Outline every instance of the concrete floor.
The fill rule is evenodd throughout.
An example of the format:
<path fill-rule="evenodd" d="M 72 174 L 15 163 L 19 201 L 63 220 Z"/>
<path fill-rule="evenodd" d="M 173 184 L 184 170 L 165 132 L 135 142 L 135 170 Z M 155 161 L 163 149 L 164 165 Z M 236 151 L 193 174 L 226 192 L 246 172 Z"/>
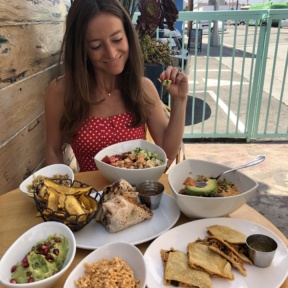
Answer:
<path fill-rule="evenodd" d="M 288 142 L 272 141 L 271 142 L 237 143 L 185 143 L 185 154 L 187 159 L 198 159 L 212 161 L 226 165 L 231 167 L 235 167 L 251 161 L 261 154 L 266 156 L 265 161 L 255 166 L 249 167 L 241 170 L 241 172 L 249 176 L 259 183 L 259 187 L 253 197 L 249 200 L 248 204 L 259 212 L 272 222 L 288 239 L 288 150 Z"/>

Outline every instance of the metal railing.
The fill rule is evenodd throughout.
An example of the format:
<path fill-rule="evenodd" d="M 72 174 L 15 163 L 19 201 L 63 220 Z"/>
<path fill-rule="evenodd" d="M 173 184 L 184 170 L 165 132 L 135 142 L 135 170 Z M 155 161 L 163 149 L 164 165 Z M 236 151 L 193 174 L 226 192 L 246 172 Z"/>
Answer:
<path fill-rule="evenodd" d="M 189 93 L 184 138 L 242 138 L 249 142 L 253 139 L 288 138 L 288 83 L 287 77 L 288 57 L 288 28 L 281 28 L 281 19 L 288 18 L 288 9 L 278 9 L 276 10 L 226 11 L 192 12 L 180 12 L 178 22 L 182 23 L 182 51 L 183 58 L 181 64 L 182 68 L 189 75 Z M 194 24 L 193 29 L 195 45 L 192 47 L 198 47 L 198 36 L 202 31 L 201 50 L 193 48 L 188 51 L 189 61 L 184 68 L 187 44 L 192 37 L 187 36 L 187 26 L 189 31 L 191 20 Z M 232 18 L 236 23 L 240 20 L 245 20 L 245 25 L 233 26 L 218 25 Z M 199 30 L 204 19 L 209 27 Z M 249 25 L 254 22 L 257 25 Z"/>

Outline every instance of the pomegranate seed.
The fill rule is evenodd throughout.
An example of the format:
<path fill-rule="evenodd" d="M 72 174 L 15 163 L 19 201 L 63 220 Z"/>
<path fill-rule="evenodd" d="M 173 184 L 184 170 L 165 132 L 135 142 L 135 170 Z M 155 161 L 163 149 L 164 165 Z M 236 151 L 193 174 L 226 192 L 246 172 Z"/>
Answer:
<path fill-rule="evenodd" d="M 42 251 L 43 255 L 44 255 L 48 254 L 49 250 L 49 248 L 47 248 Z"/>
<path fill-rule="evenodd" d="M 53 252 L 57 257 L 59 254 L 59 249 L 54 249 Z"/>
<path fill-rule="evenodd" d="M 11 272 L 13 273 L 17 268 L 16 264 L 15 266 L 14 264 L 11 268 Z"/>
<path fill-rule="evenodd" d="M 32 277 L 31 276 L 28 280 L 28 283 L 30 283 L 34 282 L 34 278 Z"/>
<path fill-rule="evenodd" d="M 61 238 L 57 238 L 59 237 L 55 238 L 55 242 L 57 243 L 61 242 Z"/>
<path fill-rule="evenodd" d="M 22 263 L 28 263 L 28 261 L 27 257 L 25 257 L 22 259 Z"/>
<path fill-rule="evenodd" d="M 16 284 L 16 282 L 17 284 L 16 279 L 12 279 L 11 278 L 10 283 Z"/>
<path fill-rule="evenodd" d="M 21 265 L 25 268 L 29 267 L 28 259 L 25 257 L 24 257 L 21 264 L 23 264 Z"/>
<path fill-rule="evenodd" d="M 49 254 L 46 254 L 45 257 L 46 260 L 51 260 L 52 258 L 53 257 Z"/>

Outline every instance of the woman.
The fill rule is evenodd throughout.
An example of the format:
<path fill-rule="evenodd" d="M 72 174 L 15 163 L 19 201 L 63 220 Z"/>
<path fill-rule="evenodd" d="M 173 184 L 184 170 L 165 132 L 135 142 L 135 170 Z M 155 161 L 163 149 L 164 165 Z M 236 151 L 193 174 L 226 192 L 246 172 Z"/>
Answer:
<path fill-rule="evenodd" d="M 115 143 L 135 139 L 145 139 L 147 126 L 155 143 L 164 149 L 170 162 L 175 158 L 181 144 L 183 132 L 188 89 L 187 76 L 176 68 L 170 66 L 160 75 L 160 79 L 169 79 L 173 82 L 168 91 L 171 96 L 171 112 L 170 121 L 164 114 L 161 101 L 154 85 L 149 79 L 144 77 L 141 55 L 137 34 L 129 16 L 118 0 L 74 0 L 67 17 L 65 34 L 61 53 L 64 57 L 64 63 L 65 75 L 53 80 L 49 86 L 45 102 L 46 124 L 46 164 L 63 163 L 62 145 L 66 142 L 70 143 L 80 167 L 80 171 L 97 170 L 93 158 L 101 149 Z"/>

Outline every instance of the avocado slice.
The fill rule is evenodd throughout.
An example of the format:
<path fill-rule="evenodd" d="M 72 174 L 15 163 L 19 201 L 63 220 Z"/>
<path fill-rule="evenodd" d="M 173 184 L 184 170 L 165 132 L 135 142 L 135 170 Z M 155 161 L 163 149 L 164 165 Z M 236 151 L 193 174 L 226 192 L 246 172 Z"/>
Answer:
<path fill-rule="evenodd" d="M 205 187 L 189 186 L 185 186 L 185 190 L 189 195 L 196 196 L 212 196 L 216 193 L 218 189 L 217 180 L 215 179 L 208 179 L 208 182 L 206 186 Z"/>

